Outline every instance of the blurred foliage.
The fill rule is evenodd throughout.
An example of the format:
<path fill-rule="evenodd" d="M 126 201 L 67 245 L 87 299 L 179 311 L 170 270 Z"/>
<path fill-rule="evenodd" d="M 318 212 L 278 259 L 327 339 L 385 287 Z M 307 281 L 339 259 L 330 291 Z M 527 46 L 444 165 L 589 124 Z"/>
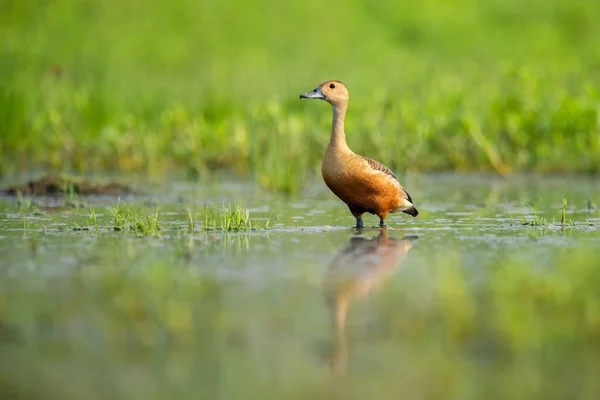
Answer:
<path fill-rule="evenodd" d="M 600 25 L 600 3 L 587 0 L 533 0 L 525 3 L 515 0 L 473 0 L 402 2 L 363 0 L 323 2 L 315 0 L 285 3 L 270 0 L 240 1 L 147 0 L 88 2 L 69 0 L 4 0 L 0 17 L 0 174 L 43 169 L 86 173 L 100 171 L 137 172 L 160 175 L 176 169 L 196 176 L 224 167 L 254 177 L 266 187 L 294 193 L 316 172 L 328 139 L 329 109 L 324 105 L 298 101 L 298 95 L 326 79 L 341 79 L 348 84 L 352 97 L 347 126 L 349 145 L 359 153 L 371 155 L 398 170 L 491 170 L 504 173 L 517 170 L 554 171 L 598 171 L 600 164 Z"/>

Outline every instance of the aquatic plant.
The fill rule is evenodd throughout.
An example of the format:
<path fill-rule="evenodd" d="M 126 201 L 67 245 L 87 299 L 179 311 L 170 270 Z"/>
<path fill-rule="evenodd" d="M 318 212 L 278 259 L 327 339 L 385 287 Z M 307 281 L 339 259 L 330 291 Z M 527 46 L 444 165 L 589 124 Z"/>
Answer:
<path fill-rule="evenodd" d="M 90 207 L 89 210 L 89 215 L 86 216 L 82 222 L 80 215 L 72 215 L 69 225 L 69 228 L 74 231 L 89 231 L 94 230 L 98 232 L 100 228 L 100 225 L 94 208 Z"/>
<path fill-rule="evenodd" d="M 115 231 L 134 232 L 139 235 L 146 236 L 154 235 L 155 236 L 160 236 L 161 230 L 161 225 L 159 221 L 159 214 L 157 209 L 154 215 L 140 215 L 136 210 L 133 204 L 128 205 L 119 199 L 118 203 L 111 210 L 113 217 L 113 228 Z"/>
<path fill-rule="evenodd" d="M 96 211 L 92 208 L 90 206 L 90 215 L 88 221 L 91 221 L 93 224 L 96 230 L 97 232 L 99 228 L 98 219 L 97 221 Z"/>
<path fill-rule="evenodd" d="M 545 227 L 550 225 L 563 227 L 563 229 L 574 224 L 573 220 L 567 215 L 567 206 L 568 202 L 565 196 L 563 197 L 559 215 L 558 216 L 554 215 L 551 225 L 546 218 L 542 216 L 540 206 L 542 202 L 542 198 L 536 203 L 532 205 L 527 204 L 531 211 L 531 215 L 529 216 L 522 215 L 522 225 L 538 227 Z"/>
<path fill-rule="evenodd" d="M 187 207 L 184 212 L 176 213 L 177 217 L 171 217 L 166 227 L 163 224 L 158 208 L 151 212 L 138 204 L 124 202 L 119 198 L 116 204 L 108 208 L 109 213 L 99 216 L 97 208 L 89 207 L 88 212 L 84 213 L 76 210 L 69 211 L 67 229 L 74 231 L 93 231 L 97 232 L 111 230 L 115 232 L 133 233 L 139 236 L 160 236 L 164 233 L 177 237 L 186 237 L 193 234 L 197 230 L 197 225 L 193 211 Z M 218 231 L 222 233 L 263 229 L 268 229 L 271 221 L 267 218 L 251 218 L 250 211 L 238 204 L 224 203 L 221 208 L 216 209 L 207 206 L 204 211 L 201 229 L 205 231 Z M 45 225 L 39 226 L 31 223 L 28 217 L 32 214 L 21 211 L 20 216 L 21 227 L 24 231 L 37 230 L 41 229 L 45 231 L 49 228 Z M 31 208 L 24 199 L 25 205 L 19 205 L 19 210 Z"/>
<path fill-rule="evenodd" d="M 81 208 L 87 206 L 86 202 L 81 197 L 77 191 L 74 182 L 68 179 L 64 179 L 63 187 L 63 191 L 66 205 L 75 208 Z"/>
<path fill-rule="evenodd" d="M 573 225 L 573 223 L 572 219 L 567 216 L 567 201 L 566 197 L 563 197 L 561 210 L 560 215 L 560 225 L 564 227 L 568 225 Z"/>
<path fill-rule="evenodd" d="M 205 207 L 204 218 L 204 230 L 238 231 L 243 231 L 262 228 L 265 229 L 269 227 L 269 220 L 267 219 L 263 225 L 257 224 L 253 224 L 251 219 L 249 210 L 243 208 L 239 205 L 232 205 L 225 202 L 220 209 L 215 209 L 208 206 Z"/>
<path fill-rule="evenodd" d="M 243 209 L 238 205 L 233 206 L 225 204 L 221 210 L 220 215 L 221 229 L 226 230 L 233 230 L 250 229 L 251 225 L 249 215 L 249 210 Z"/>
<path fill-rule="evenodd" d="M 541 216 L 540 211 L 540 204 L 542 203 L 542 199 L 541 199 L 533 205 L 527 204 L 531 211 L 531 216 L 529 217 L 522 214 L 522 225 L 534 226 L 536 227 L 545 226 L 549 224 L 545 217 Z"/>
<path fill-rule="evenodd" d="M 19 213 L 26 215 L 39 215 L 43 214 L 42 210 L 37 206 L 35 204 L 33 200 L 33 196 L 31 197 L 25 197 L 21 191 L 17 189 L 16 195 L 17 193 L 17 201 Z"/>
<path fill-rule="evenodd" d="M 205 230 L 215 230 L 217 226 L 217 216 L 214 210 L 208 206 L 205 207 L 204 220 L 204 224 L 203 226 Z"/>
<path fill-rule="evenodd" d="M 190 232 L 193 232 L 195 225 L 193 216 L 191 211 L 188 207 L 187 212 L 188 210 L 188 227 Z"/>

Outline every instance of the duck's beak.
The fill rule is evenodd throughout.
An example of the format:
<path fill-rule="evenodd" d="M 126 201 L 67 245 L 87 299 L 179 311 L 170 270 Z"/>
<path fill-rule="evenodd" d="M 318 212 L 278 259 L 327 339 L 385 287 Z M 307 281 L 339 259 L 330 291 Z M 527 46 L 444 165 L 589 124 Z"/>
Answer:
<path fill-rule="evenodd" d="M 321 90 L 320 86 L 316 88 L 309 92 L 304 93 L 300 95 L 300 99 L 325 99 L 325 94 L 324 96 Z"/>

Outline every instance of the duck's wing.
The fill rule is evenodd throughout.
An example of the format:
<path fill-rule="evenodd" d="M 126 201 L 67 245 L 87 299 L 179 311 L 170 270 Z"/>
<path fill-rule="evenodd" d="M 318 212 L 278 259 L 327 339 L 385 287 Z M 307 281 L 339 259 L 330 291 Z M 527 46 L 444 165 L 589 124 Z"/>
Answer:
<path fill-rule="evenodd" d="M 372 169 L 379 171 L 391 176 L 397 180 L 399 180 L 398 179 L 394 173 L 387 167 L 381 163 L 373 159 L 367 157 L 361 156 L 368 164 Z"/>
<path fill-rule="evenodd" d="M 411 204 L 413 201 L 409 193 L 403 188 L 395 174 L 387 167 L 381 163 L 373 159 L 363 156 L 359 156 L 366 161 L 371 168 L 377 171 L 382 172 L 392 177 L 397 181 L 402 193 L 407 197 L 405 197 Z"/>

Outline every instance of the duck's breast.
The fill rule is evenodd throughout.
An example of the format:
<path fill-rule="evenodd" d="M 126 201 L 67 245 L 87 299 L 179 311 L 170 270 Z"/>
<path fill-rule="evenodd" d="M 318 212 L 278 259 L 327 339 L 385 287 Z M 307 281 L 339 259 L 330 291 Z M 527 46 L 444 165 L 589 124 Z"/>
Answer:
<path fill-rule="evenodd" d="M 377 213 L 383 211 L 388 211 L 398 208 L 401 202 L 400 195 L 401 187 L 396 179 L 386 174 L 372 169 L 360 156 L 344 155 L 333 155 L 324 159 L 322 165 L 322 173 L 324 181 L 334 194 L 349 205 L 366 212 Z"/>

